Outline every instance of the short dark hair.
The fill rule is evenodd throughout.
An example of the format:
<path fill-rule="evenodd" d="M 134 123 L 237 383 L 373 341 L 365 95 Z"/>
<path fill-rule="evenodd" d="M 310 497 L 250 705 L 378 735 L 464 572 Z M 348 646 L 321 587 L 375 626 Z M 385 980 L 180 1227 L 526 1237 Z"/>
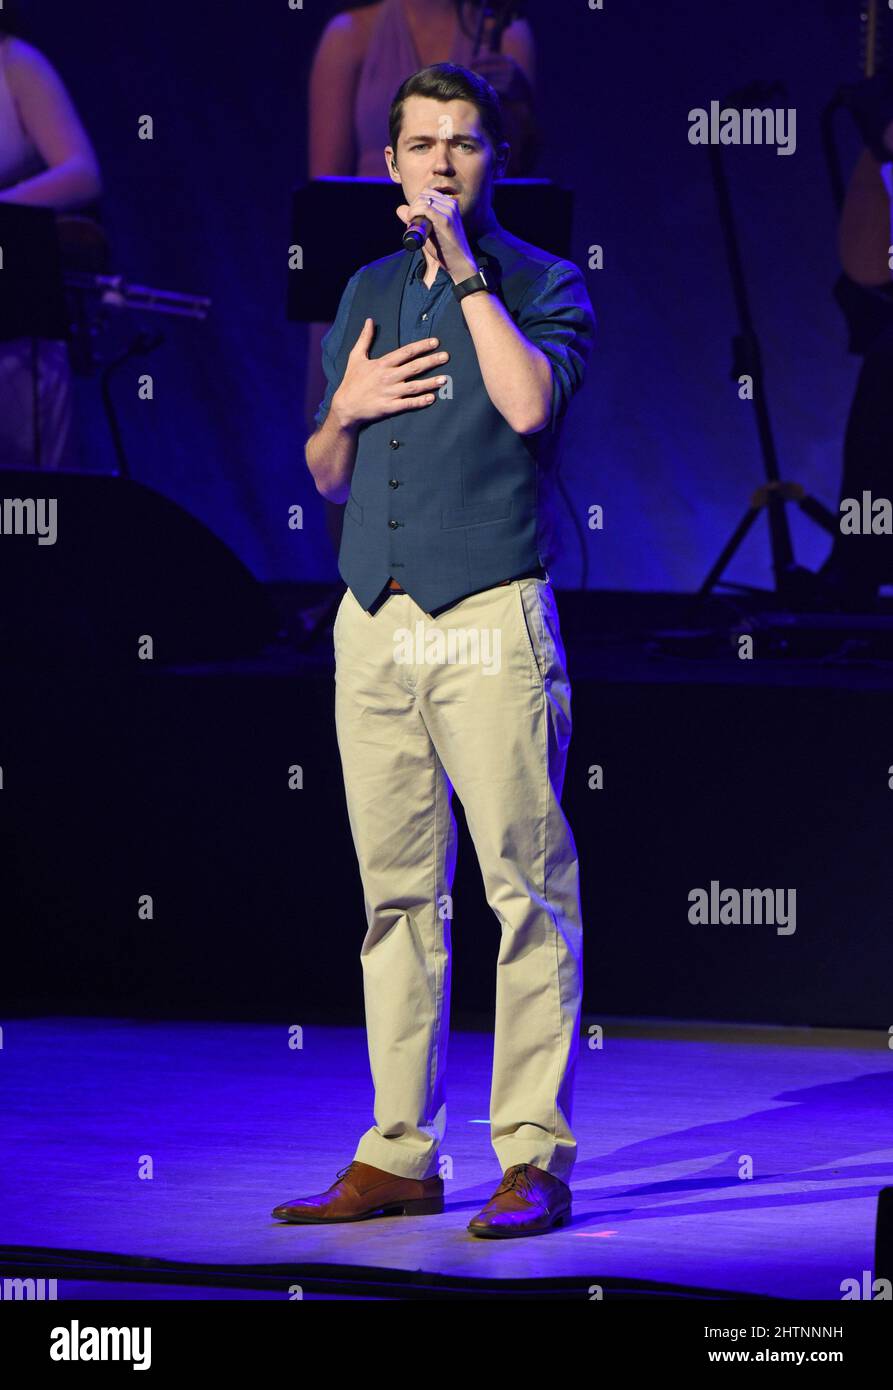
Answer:
<path fill-rule="evenodd" d="M 410 96 L 415 95 L 432 98 L 439 101 L 466 100 L 477 108 L 483 128 L 495 150 L 505 139 L 499 95 L 485 78 L 460 65 L 443 61 L 419 70 L 404 81 L 393 99 L 389 114 L 389 129 L 390 143 L 395 152 L 402 126 L 404 102 Z"/>

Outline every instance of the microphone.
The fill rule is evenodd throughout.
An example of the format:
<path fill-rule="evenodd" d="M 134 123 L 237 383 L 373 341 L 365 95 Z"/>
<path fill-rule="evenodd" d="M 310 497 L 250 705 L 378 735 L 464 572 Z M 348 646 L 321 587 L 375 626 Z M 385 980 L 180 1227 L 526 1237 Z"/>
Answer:
<path fill-rule="evenodd" d="M 422 247 L 432 229 L 432 222 L 425 216 L 415 216 L 405 229 L 402 239 L 402 244 L 407 251 L 415 251 Z"/>

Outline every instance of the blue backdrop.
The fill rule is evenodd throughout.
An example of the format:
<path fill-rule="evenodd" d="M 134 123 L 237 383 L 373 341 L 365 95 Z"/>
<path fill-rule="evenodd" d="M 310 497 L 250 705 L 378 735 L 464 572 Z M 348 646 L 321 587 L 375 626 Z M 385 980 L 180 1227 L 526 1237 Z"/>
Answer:
<path fill-rule="evenodd" d="M 530 0 L 538 47 L 544 136 L 539 173 L 576 187 L 574 259 L 585 268 L 590 244 L 604 246 L 605 268 L 586 271 L 598 323 L 598 346 L 566 431 L 563 473 L 581 527 L 593 503 L 604 507 L 605 529 L 585 532 L 591 587 L 689 590 L 698 584 L 762 478 L 751 405 L 740 401 L 729 374 L 734 312 L 705 150 L 688 143 L 688 112 L 753 79 L 783 79 L 797 116 L 797 152 L 783 157 L 770 147 L 731 147 L 725 155 L 765 365 L 783 473 L 836 507 L 843 428 L 860 361 L 847 354 L 845 328 L 829 292 L 837 273 L 835 219 L 819 144 L 818 113 L 839 82 L 857 77 L 857 4 L 829 0 L 808 7 L 776 0 L 678 0 L 666 5 Z M 262 579 L 328 578 L 337 573 L 318 498 L 303 461 L 303 374 L 306 330 L 285 320 L 291 193 L 305 172 L 307 79 L 315 41 L 337 5 L 325 0 L 290 9 L 287 0 L 133 6 L 99 0 L 80 8 L 49 0 L 33 10 L 31 37 L 60 68 L 97 147 L 105 180 L 104 208 L 118 269 L 136 281 L 211 296 L 214 310 L 205 324 L 163 320 L 168 342 L 151 360 L 156 400 L 137 401 L 134 371 L 115 388 L 135 477 L 176 499 L 210 525 Z M 113 460 L 94 382 L 85 381 L 78 396 L 84 467 L 107 471 Z M 766 526 L 755 530 L 728 576 L 749 582 L 769 582 Z M 581 582 L 579 534 L 565 516 L 561 528 L 564 551 L 553 577 L 564 586 Z M 795 514 L 792 518 L 797 558 L 813 567 L 824 558 L 830 542 Z M 153 116 L 155 140 L 137 139 L 138 118 Z M 844 126 L 847 170 L 859 152 L 855 136 Z M 304 507 L 303 530 L 287 524 L 293 504 Z"/>

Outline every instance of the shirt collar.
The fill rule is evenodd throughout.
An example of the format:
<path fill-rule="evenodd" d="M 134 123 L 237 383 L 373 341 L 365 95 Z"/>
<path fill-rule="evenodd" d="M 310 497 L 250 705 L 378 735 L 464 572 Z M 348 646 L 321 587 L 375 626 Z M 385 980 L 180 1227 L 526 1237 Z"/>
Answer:
<path fill-rule="evenodd" d="M 426 265 L 426 259 L 423 251 L 420 247 L 415 253 L 415 261 L 410 273 L 410 279 L 414 281 L 421 280 L 424 276 Z M 477 243 L 471 241 L 470 246 L 477 265 L 485 268 L 491 261 L 491 257 L 477 247 Z M 438 268 L 438 275 L 441 269 Z"/>

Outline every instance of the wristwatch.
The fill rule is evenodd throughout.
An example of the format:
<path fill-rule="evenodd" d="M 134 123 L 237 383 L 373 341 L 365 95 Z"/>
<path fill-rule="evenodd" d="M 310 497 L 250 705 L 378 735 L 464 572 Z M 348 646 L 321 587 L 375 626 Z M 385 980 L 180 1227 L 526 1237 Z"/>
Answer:
<path fill-rule="evenodd" d="M 479 267 L 475 274 L 461 282 L 453 284 L 453 292 L 457 301 L 461 301 L 465 296 L 483 290 L 493 293 L 493 286 L 488 282 L 483 268 Z"/>

